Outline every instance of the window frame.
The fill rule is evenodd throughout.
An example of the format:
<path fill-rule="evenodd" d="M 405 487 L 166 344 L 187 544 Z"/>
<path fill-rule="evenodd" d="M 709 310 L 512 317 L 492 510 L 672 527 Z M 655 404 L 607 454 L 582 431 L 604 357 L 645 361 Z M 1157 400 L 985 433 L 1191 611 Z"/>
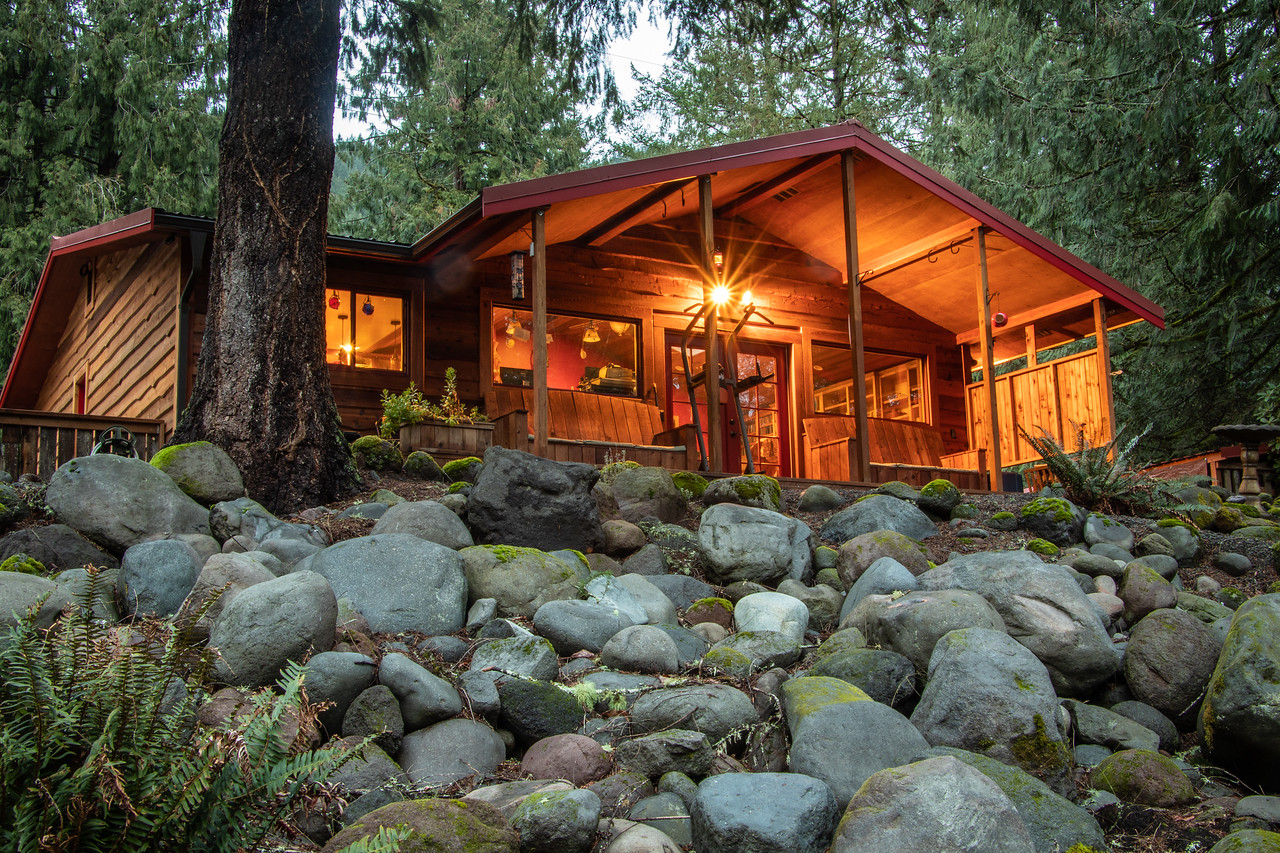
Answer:
<path fill-rule="evenodd" d="M 875 389 L 876 378 L 884 371 L 906 367 L 915 361 L 919 370 L 919 403 L 923 417 L 918 420 L 910 418 L 891 418 L 913 423 L 934 424 L 935 414 L 932 403 L 929 365 L 930 357 L 924 353 L 899 351 L 872 347 L 866 347 L 864 353 L 901 359 L 899 363 L 874 370 L 866 369 L 863 378 L 872 381 L 872 386 L 866 390 L 868 394 L 878 400 L 881 394 Z M 821 388 L 813 387 L 815 376 L 814 366 L 816 362 L 811 351 L 809 382 L 812 390 L 814 415 L 826 415 L 846 417 L 852 416 L 852 379 Z M 845 391 L 845 405 L 851 409 L 848 413 L 831 410 L 823 410 L 818 407 L 821 396 L 826 393 L 834 393 Z M 813 341 L 812 349 L 825 348 L 839 351 L 848 356 L 849 348 L 847 344 L 822 341 Z M 879 406 L 873 407 L 868 405 L 868 416 L 886 419 Z"/>
<path fill-rule="evenodd" d="M 635 377 L 635 392 L 631 394 L 611 394 L 584 390 L 580 388 L 558 388 L 548 385 L 548 389 L 575 391 L 629 399 L 643 399 L 645 395 L 644 388 L 644 352 L 643 323 L 640 319 L 618 315 L 581 312 L 568 312 L 549 306 L 547 310 L 548 323 L 553 316 L 570 320 L 595 321 L 598 325 L 620 322 L 632 327 L 634 336 L 633 365 L 632 369 Z M 532 315 L 532 308 L 515 301 L 495 298 L 484 300 L 482 307 L 482 329 L 487 330 L 482 338 L 485 351 L 487 355 L 486 376 L 492 388 L 518 388 L 531 386 L 506 384 L 501 381 L 493 355 L 496 340 L 494 326 L 497 317 L 500 313 L 515 312 Z"/>
<path fill-rule="evenodd" d="M 359 296 L 396 299 L 401 303 L 400 321 L 401 339 L 400 368 L 368 367 L 330 362 L 326 356 L 326 364 L 331 372 L 348 377 L 382 376 L 395 377 L 407 377 L 409 372 L 409 322 L 411 294 L 399 289 L 373 286 L 367 287 L 351 284 L 339 284 L 327 283 L 324 295 L 325 329 L 327 338 L 329 314 L 328 298 L 334 292 L 351 294 L 352 315 L 347 320 L 351 325 L 351 339 L 354 340 L 359 324 L 358 319 L 354 316 L 357 310 L 356 306 L 363 303 Z"/>

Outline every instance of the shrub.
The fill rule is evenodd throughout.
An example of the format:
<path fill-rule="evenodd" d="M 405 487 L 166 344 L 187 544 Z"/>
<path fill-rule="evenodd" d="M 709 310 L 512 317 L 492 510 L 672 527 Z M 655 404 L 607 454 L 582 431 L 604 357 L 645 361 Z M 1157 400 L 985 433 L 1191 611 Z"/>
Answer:
<path fill-rule="evenodd" d="M 1130 455 L 1146 431 L 1121 446 L 1119 433 L 1112 441 L 1099 445 L 1092 444 L 1086 435 L 1084 426 L 1076 423 L 1074 439 L 1076 450 L 1068 452 L 1051 434 L 1040 428 L 1040 436 L 1033 436 L 1019 426 L 1023 436 L 1035 449 L 1063 489 L 1068 499 L 1078 506 L 1105 513 L 1126 512 L 1130 514 L 1148 515 L 1168 504 L 1158 480 L 1131 469 L 1129 462 Z"/>
<path fill-rule="evenodd" d="M 455 368 L 450 367 L 445 370 L 445 384 L 439 403 L 433 403 L 425 398 L 412 381 L 407 389 L 399 394 L 394 394 L 384 389 L 380 395 L 384 413 L 378 425 L 380 435 L 387 439 L 397 439 L 402 426 L 431 421 L 438 421 L 452 425 L 488 422 L 488 417 L 476 407 L 467 408 L 460 400 L 457 390 L 457 374 Z"/>
<path fill-rule="evenodd" d="M 194 647 L 191 626 L 207 611 L 212 599 L 180 626 L 144 621 L 130 628 L 108 626 L 91 619 L 92 603 L 108 584 L 101 572 L 91 571 L 79 602 L 49 634 L 38 631 L 28 615 L 0 639 L 0 850 L 236 851 L 262 849 L 267 837 L 311 789 L 345 759 L 337 750 L 307 750 L 280 737 L 281 723 L 289 715 L 304 723 L 315 715 L 301 700 L 302 667 L 291 666 L 280 686 L 282 695 L 260 692 L 247 713 L 218 730 L 195 729 L 197 696 L 212 653 Z"/>

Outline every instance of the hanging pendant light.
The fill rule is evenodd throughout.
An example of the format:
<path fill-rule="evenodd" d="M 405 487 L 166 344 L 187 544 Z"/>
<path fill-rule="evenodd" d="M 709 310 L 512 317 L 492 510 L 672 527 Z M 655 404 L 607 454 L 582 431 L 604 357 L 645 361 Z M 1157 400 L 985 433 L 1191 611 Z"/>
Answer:
<path fill-rule="evenodd" d="M 361 309 L 366 316 L 372 315 L 375 309 L 370 297 L 366 295 L 366 299 Z"/>
<path fill-rule="evenodd" d="M 601 339 L 595 324 L 594 320 L 589 321 L 583 336 L 583 343 L 598 343 Z"/>
<path fill-rule="evenodd" d="M 341 299 L 337 291 L 334 290 L 328 300 L 329 307 L 334 310 L 338 310 L 341 305 Z"/>

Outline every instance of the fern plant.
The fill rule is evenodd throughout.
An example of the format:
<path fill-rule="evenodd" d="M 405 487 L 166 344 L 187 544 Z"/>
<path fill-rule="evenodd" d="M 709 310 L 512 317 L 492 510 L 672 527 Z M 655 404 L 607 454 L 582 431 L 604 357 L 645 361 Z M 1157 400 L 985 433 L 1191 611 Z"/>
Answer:
<path fill-rule="evenodd" d="M 345 759 L 346 752 L 305 749 L 280 737 L 281 723 L 289 714 L 304 722 L 311 712 L 301 699 L 302 669 L 294 664 L 283 676 L 280 696 L 264 691 L 254 697 L 251 710 L 220 730 L 196 729 L 195 712 L 211 653 L 196 647 L 191 629 L 214 599 L 177 625 L 146 621 L 127 628 L 92 620 L 92 603 L 108 582 L 93 570 L 79 600 L 47 634 L 36 629 L 30 614 L 0 638 L 0 849 L 22 853 L 50 851 L 192 851 L 220 853 L 259 850 L 309 786 L 319 782 Z M 395 850 L 395 840 L 375 845 L 370 849 Z"/>
<path fill-rule="evenodd" d="M 1101 512 L 1122 512 L 1138 515 L 1148 515 L 1165 507 L 1168 501 L 1161 490 L 1159 481 L 1134 469 L 1130 462 L 1133 451 L 1149 429 L 1122 444 L 1120 432 L 1109 442 L 1097 445 L 1090 441 L 1082 424 L 1073 424 L 1075 450 L 1069 451 L 1051 434 L 1039 427 L 1040 436 L 1033 436 L 1019 425 L 1019 430 L 1040 456 L 1063 490 L 1069 500 L 1082 507 Z"/>

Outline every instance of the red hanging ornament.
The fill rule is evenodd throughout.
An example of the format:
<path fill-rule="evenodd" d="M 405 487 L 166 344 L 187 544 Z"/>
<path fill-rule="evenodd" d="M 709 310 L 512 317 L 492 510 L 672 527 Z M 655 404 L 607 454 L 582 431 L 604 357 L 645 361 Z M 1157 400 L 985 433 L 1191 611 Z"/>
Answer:
<path fill-rule="evenodd" d="M 330 308 L 336 310 L 340 308 L 341 304 L 341 299 L 336 289 L 328 299 L 328 304 Z"/>

